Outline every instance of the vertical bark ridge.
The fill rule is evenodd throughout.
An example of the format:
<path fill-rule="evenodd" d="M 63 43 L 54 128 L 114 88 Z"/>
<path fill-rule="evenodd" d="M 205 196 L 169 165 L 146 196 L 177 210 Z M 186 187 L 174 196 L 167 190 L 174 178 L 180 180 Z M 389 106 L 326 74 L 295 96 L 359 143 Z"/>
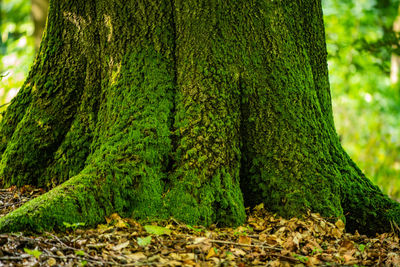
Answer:
<path fill-rule="evenodd" d="M 171 0 L 171 16 L 170 14 L 171 20 L 173 41 L 172 48 L 173 53 L 172 54 L 172 58 L 174 74 L 174 90 L 172 98 L 171 118 L 170 131 L 172 149 L 171 153 L 168 158 L 168 165 L 166 169 L 167 175 L 168 176 L 172 173 L 176 167 L 175 159 L 174 156 L 177 148 L 178 140 L 177 132 L 175 128 L 175 117 L 177 101 L 176 96 L 177 74 L 177 47 L 176 43 L 177 35 L 176 16 L 176 11 L 175 0 Z M 169 184 L 169 179 L 166 177 L 165 183 Z"/>
<path fill-rule="evenodd" d="M 245 159 L 242 168 L 242 189 L 247 204 L 253 205 L 264 202 L 269 210 L 288 217 L 307 212 L 307 208 L 319 212 L 325 216 L 343 217 L 340 199 L 340 172 L 332 164 L 327 143 L 329 139 L 329 125 L 325 121 L 326 116 L 321 108 L 313 77 L 313 67 L 308 56 L 306 47 L 302 41 L 302 29 L 296 26 L 303 14 L 299 12 L 299 3 L 294 1 L 255 2 L 251 1 L 247 3 L 252 6 L 246 15 L 247 20 L 243 24 L 246 29 L 258 29 L 252 31 L 248 30 L 248 50 L 245 68 L 247 71 L 243 75 L 243 93 L 247 103 L 246 119 L 243 123 L 246 132 L 243 136 L 246 140 L 242 150 Z M 257 16 L 258 20 L 250 19 Z"/>
<path fill-rule="evenodd" d="M 323 21 L 323 17 L 321 1 L 303 1 L 298 3 L 297 12 L 303 16 L 298 16 L 298 20 L 291 20 L 291 27 L 296 28 L 301 34 L 298 39 L 301 43 L 299 45 L 305 48 L 306 52 L 313 75 L 314 87 L 317 94 L 322 113 L 325 117 L 326 122 L 329 123 L 333 130 L 333 134 L 337 135 L 334 127 L 332 105 L 329 80 L 327 60 L 327 53 L 325 37 L 325 29 Z"/>
<path fill-rule="evenodd" d="M 53 155 L 52 160 L 48 162 L 44 172 L 39 179 L 39 183 L 51 188 L 56 186 L 76 175 L 84 168 L 87 157 L 90 153 L 90 149 L 97 120 L 97 113 L 99 108 L 101 87 L 101 63 L 100 36 L 95 26 L 85 30 L 86 42 L 90 42 L 90 46 L 85 44 L 85 55 L 88 61 L 86 65 L 84 83 L 75 116 L 67 133 L 62 141 Z M 88 11 L 86 18 L 91 21 L 92 25 L 97 25 L 99 22 L 97 16 L 96 5 L 94 2 Z"/>
<path fill-rule="evenodd" d="M 178 1 L 174 2 L 176 7 L 176 20 L 177 88 L 175 126 L 179 140 L 175 157 L 176 169 L 171 178 L 171 190 L 167 195 L 172 215 L 178 219 L 192 223 L 208 224 L 215 222 L 223 224 L 232 223 L 237 224 L 243 222 L 245 215 L 242 197 L 239 186 L 240 150 L 239 130 L 240 126 L 240 94 L 238 86 L 238 81 L 240 68 L 235 60 L 238 56 L 235 51 L 237 38 L 230 31 L 234 24 L 235 10 L 231 10 L 232 5 L 219 1 Z M 175 203 L 182 203 L 179 207 Z"/>
<path fill-rule="evenodd" d="M 87 28 L 90 28 L 90 21 L 83 19 L 90 10 L 90 4 L 86 3 L 78 9 L 74 7 L 73 0 L 63 3 L 54 1 L 50 9 L 50 18 L 53 22 L 47 29 L 45 45 L 41 50 L 36 63 L 38 70 L 30 82 L 31 87 L 29 91 L 31 99 L 27 111 L 16 126 L 2 155 L 0 166 L 0 175 L 3 179 L 2 183 L 6 186 L 14 184 L 21 186 L 25 184 L 44 185 L 40 178 L 44 171 L 46 166 L 68 131 L 75 115 L 83 88 L 88 60 L 85 54 L 87 47 L 81 46 L 85 41 Z M 19 100 L 15 100 L 15 106 L 20 106 Z M 6 115 L 4 125 L 10 119 Z"/>

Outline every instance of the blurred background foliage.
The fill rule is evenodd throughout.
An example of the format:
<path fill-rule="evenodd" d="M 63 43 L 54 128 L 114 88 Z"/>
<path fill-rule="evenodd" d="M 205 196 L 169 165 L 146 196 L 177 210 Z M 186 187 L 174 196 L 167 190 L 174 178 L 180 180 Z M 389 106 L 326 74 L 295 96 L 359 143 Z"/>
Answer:
<path fill-rule="evenodd" d="M 397 57 L 399 38 L 393 30 L 393 25 L 398 15 L 399 5 L 399 0 L 361 0 L 357 1 L 345 0 L 323 0 L 324 15 L 327 43 L 330 80 L 336 128 L 342 140 L 342 144 L 352 158 L 369 178 L 395 199 L 400 199 L 400 87 L 398 82 L 391 81 L 391 74 L 392 56 Z M 398 78 L 400 74 L 393 72 Z"/>
<path fill-rule="evenodd" d="M 322 0 L 325 20 L 328 54 L 328 59 L 335 123 L 343 145 L 353 159 L 370 179 L 376 183 L 387 193 L 396 199 L 400 199 L 400 84 L 389 77 L 400 74 L 393 70 L 393 61 L 400 53 L 398 36 L 393 30 L 399 8 L 399 0 Z M 23 83 L 35 54 L 45 19 L 43 14 L 48 0 L 1 0 L 0 31 L 0 73 L 3 77 L 0 82 L 0 105 L 9 102 Z M 397 60 L 400 66 L 400 56 Z M 38 4 L 42 11 L 38 10 Z"/>
<path fill-rule="evenodd" d="M 31 5 L 29 0 L 1 0 L 0 5 L 1 9 L 0 16 L 0 74 L 3 76 L 0 82 L 0 104 L 8 103 L 17 92 L 22 85 L 27 74 L 34 57 L 35 49 L 33 36 L 34 30 L 34 25 L 31 16 Z"/>

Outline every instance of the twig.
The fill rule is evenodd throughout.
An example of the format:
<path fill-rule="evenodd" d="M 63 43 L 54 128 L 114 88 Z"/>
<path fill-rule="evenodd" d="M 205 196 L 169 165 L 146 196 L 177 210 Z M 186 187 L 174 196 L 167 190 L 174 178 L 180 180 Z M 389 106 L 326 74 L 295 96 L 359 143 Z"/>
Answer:
<path fill-rule="evenodd" d="M 51 233 L 47 232 L 45 233 L 49 235 L 52 237 L 62 245 L 66 248 L 76 251 L 79 250 L 79 249 L 72 247 L 66 244 L 55 235 Z"/>
<path fill-rule="evenodd" d="M 24 254 L 20 256 L 4 256 L 0 257 L 0 260 L 20 260 L 31 257 L 31 256 L 27 254 Z"/>
<path fill-rule="evenodd" d="M 50 235 L 52 237 L 57 241 L 64 247 L 71 250 L 76 251 L 83 251 L 84 253 L 85 254 L 84 256 L 91 259 L 95 261 L 97 261 L 98 260 L 94 257 L 90 255 L 85 252 L 83 250 L 72 247 L 66 244 L 55 235 L 51 233 L 47 232 L 46 234 Z M 54 245 L 46 241 L 44 241 L 44 243 Z"/>
<path fill-rule="evenodd" d="M 225 244 L 238 246 L 251 247 L 255 247 L 264 249 L 268 249 L 277 251 L 281 252 L 283 249 L 273 247 L 264 245 L 259 245 L 243 244 L 235 242 L 219 240 L 206 240 L 213 243 Z M 271 256 L 274 256 L 282 258 L 293 261 L 294 262 L 299 262 L 300 260 L 293 257 L 279 254 L 269 252 L 265 252 Z M 297 255 L 302 256 L 304 255 L 297 254 Z"/>
<path fill-rule="evenodd" d="M 102 260 L 97 260 L 81 256 L 82 257 L 72 256 L 74 255 L 61 256 L 52 254 L 50 251 L 46 250 L 43 251 L 45 252 L 47 257 L 49 257 L 61 259 L 73 259 L 77 260 L 90 262 L 92 263 L 96 263 L 100 265 L 108 264 L 111 265 L 116 265 L 115 263 Z"/>
<path fill-rule="evenodd" d="M 244 244 L 235 242 L 219 240 L 205 240 L 214 243 L 226 244 L 240 246 L 251 247 L 255 247 L 267 249 L 278 251 L 282 251 L 282 249 L 273 247 L 271 246 L 262 245 L 258 245 Z"/>
<path fill-rule="evenodd" d="M 0 109 L 1 108 L 5 106 L 10 104 L 12 102 L 10 102 L 0 105 Z M 4 77 L 4 76 L 3 75 L 3 77 Z"/>
<path fill-rule="evenodd" d="M 96 258 L 88 254 L 84 251 L 83 250 L 72 247 L 66 244 L 55 235 L 51 233 L 47 232 L 47 234 L 51 236 L 55 239 L 63 246 L 68 249 L 70 249 L 74 251 L 83 251 L 85 255 L 84 256 L 84 257 L 89 258 L 95 261 L 99 261 Z M 111 263 L 113 264 L 116 265 L 121 265 L 120 263 Z M 127 260 L 125 256 L 123 255 L 120 256 L 124 257 L 126 261 Z M 106 261 L 103 263 L 112 264 L 110 263 L 111 262 L 106 262 Z M 110 255 L 112 257 L 116 259 L 119 259 L 117 258 L 116 258 Z M 44 242 L 48 244 L 50 243 L 46 242 Z"/>
<path fill-rule="evenodd" d="M 28 201 L 29 200 L 24 201 L 23 199 L 22 201 L 20 201 L 13 203 L 7 203 L 2 206 L 4 208 L 6 208 L 12 206 L 16 206 L 21 205 Z"/>

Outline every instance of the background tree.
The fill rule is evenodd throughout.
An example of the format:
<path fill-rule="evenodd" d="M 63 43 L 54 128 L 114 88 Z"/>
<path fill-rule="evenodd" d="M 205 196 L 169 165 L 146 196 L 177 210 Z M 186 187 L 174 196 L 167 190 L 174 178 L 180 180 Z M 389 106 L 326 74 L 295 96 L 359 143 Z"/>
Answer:
<path fill-rule="evenodd" d="M 400 131 L 399 125 L 400 102 L 398 85 L 392 84 L 390 80 L 391 64 L 391 55 L 398 53 L 398 39 L 393 32 L 393 24 L 398 12 L 399 0 L 386 0 L 382 1 L 370 0 L 355 3 L 347 0 L 325 0 L 324 5 L 324 14 L 327 37 L 329 70 L 336 127 L 342 138 L 342 144 L 351 157 L 363 171 L 372 181 L 380 186 L 384 192 L 396 199 L 400 199 L 400 160 L 399 149 Z M 358 127 L 353 127 L 356 120 Z"/>
<path fill-rule="evenodd" d="M 49 0 L 31 0 L 31 14 L 34 25 L 34 31 L 33 35 L 35 39 L 35 49 L 38 51 L 41 40 L 43 32 L 45 27 L 48 9 L 49 4 Z"/>
<path fill-rule="evenodd" d="M 264 202 L 267 208 L 284 216 L 299 216 L 310 209 L 327 217 L 346 219 L 348 229 L 370 233 L 389 230 L 391 223 L 400 221 L 398 204 L 391 200 L 367 179 L 343 150 L 335 131 L 332 114 L 321 3 L 317 1 L 236 1 L 227 3 L 220 1 L 128 1 L 76 1 L 51 1 L 47 27 L 38 56 L 24 85 L 7 110 L 1 123 L 0 172 L 2 186 L 33 184 L 54 189 L 0 219 L 0 231 L 13 231 L 25 229 L 40 230 L 60 227 L 63 222 L 84 222 L 93 226 L 113 211 L 137 218 L 166 218 L 170 216 L 189 223 L 204 224 L 240 224 L 245 219 L 244 206 Z"/>
<path fill-rule="evenodd" d="M 8 103 L 15 95 L 24 82 L 25 78 L 34 57 L 33 41 L 31 40 L 30 36 L 33 31 L 33 26 L 30 19 L 30 7 L 25 0 L 2 0 L 1 3 L 0 14 L 1 18 L 0 29 L 0 73 L 2 77 L 0 80 L 0 110 L 4 112 L 4 107 L 1 105 Z"/>

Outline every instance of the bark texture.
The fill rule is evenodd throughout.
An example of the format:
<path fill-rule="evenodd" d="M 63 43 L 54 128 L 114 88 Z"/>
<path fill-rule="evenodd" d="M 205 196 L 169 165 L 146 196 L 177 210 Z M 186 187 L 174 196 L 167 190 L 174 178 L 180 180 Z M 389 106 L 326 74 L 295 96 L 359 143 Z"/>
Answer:
<path fill-rule="evenodd" d="M 49 192 L 0 219 L 0 231 L 59 229 L 66 222 L 84 222 L 92 226 L 114 211 L 138 219 L 164 219 L 171 216 L 190 224 L 210 224 L 237 225 L 245 220 L 244 206 L 263 202 L 272 211 L 285 216 L 299 216 L 310 210 L 334 219 L 341 218 L 347 221 L 347 229 L 370 233 L 389 230 L 391 223 L 400 221 L 398 205 L 386 196 L 364 176 L 343 150 L 335 131 L 332 115 L 321 4 L 317 1 L 202 1 L 188 0 L 90 1 L 74 0 L 70 1 L 51 1 L 47 27 L 38 56 L 25 84 L 6 112 L 0 128 L 0 177 L 3 186 L 31 184 L 51 188 Z"/>

